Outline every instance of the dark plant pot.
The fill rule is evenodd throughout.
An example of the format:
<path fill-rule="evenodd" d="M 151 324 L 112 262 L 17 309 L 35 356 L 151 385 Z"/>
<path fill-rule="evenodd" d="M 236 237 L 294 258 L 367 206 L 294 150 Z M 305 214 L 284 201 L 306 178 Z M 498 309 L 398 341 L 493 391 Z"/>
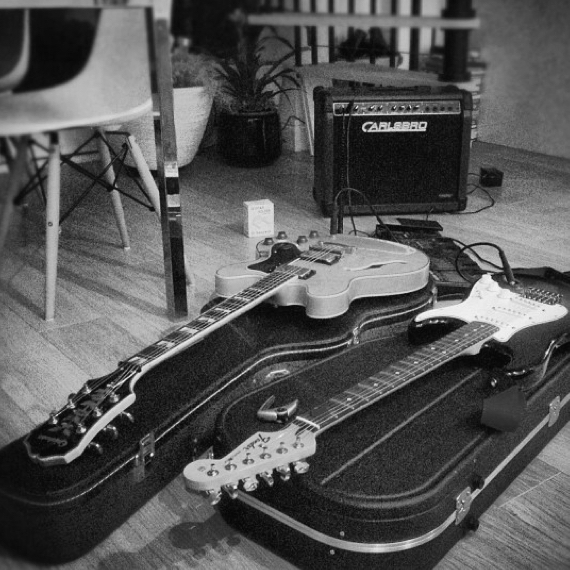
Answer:
<path fill-rule="evenodd" d="M 218 142 L 218 150 L 223 159 L 232 165 L 252 167 L 263 166 L 273 163 L 281 154 L 281 128 L 279 116 L 277 110 L 263 112 L 251 113 L 233 114 L 222 112 L 219 117 Z"/>

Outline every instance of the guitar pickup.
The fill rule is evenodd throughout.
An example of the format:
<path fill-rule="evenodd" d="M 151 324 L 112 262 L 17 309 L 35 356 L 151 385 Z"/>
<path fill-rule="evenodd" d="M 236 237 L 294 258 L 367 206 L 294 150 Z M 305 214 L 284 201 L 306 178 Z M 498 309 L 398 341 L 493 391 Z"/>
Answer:
<path fill-rule="evenodd" d="M 307 252 L 303 252 L 300 257 L 303 260 L 330 265 L 337 263 L 342 257 L 343 253 L 340 251 L 332 250 L 328 248 L 319 246 L 311 246 Z"/>

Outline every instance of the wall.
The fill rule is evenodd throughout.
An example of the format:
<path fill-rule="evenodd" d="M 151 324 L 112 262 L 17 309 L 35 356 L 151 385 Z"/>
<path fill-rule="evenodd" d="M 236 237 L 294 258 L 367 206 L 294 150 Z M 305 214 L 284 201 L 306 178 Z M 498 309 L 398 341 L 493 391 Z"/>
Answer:
<path fill-rule="evenodd" d="M 480 44 L 482 55 L 488 66 L 481 102 L 479 137 L 481 141 L 510 146 L 555 156 L 570 158 L 570 37 L 567 29 L 570 18 L 570 2 L 562 0 L 475 0 L 473 5 L 481 22 L 481 29 L 473 33 L 472 45 Z"/>

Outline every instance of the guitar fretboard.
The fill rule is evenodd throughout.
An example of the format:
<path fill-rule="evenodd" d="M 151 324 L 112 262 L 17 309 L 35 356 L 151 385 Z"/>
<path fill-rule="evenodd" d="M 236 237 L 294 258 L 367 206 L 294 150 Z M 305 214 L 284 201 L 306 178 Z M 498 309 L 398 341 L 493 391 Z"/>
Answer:
<path fill-rule="evenodd" d="M 294 279 L 305 275 L 309 270 L 288 264 L 288 265 L 260 279 L 257 283 L 222 301 L 218 304 L 208 309 L 195 319 L 167 335 L 157 342 L 150 345 L 127 360 L 124 364 L 135 365 L 141 367 L 151 363 L 156 364 L 164 358 L 184 349 L 212 331 L 275 294 L 282 287 Z"/>
<path fill-rule="evenodd" d="M 297 420 L 319 433 L 380 400 L 411 382 L 416 380 L 465 352 L 470 348 L 491 338 L 499 328 L 493 325 L 479 322 L 473 322 L 463 326 L 439 340 L 425 346 L 367 379 L 363 380 L 331 398 L 326 402 L 314 408 L 309 415 L 298 416 Z"/>

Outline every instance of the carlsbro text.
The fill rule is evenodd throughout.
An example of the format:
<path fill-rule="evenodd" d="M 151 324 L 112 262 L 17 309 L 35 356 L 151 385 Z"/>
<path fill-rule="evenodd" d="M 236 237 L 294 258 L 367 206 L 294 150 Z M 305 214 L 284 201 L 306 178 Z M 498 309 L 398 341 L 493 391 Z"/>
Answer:
<path fill-rule="evenodd" d="M 362 131 L 367 133 L 384 132 L 406 132 L 410 131 L 425 132 L 427 131 L 427 121 L 398 121 L 394 122 L 386 121 L 367 121 L 362 124 Z"/>

